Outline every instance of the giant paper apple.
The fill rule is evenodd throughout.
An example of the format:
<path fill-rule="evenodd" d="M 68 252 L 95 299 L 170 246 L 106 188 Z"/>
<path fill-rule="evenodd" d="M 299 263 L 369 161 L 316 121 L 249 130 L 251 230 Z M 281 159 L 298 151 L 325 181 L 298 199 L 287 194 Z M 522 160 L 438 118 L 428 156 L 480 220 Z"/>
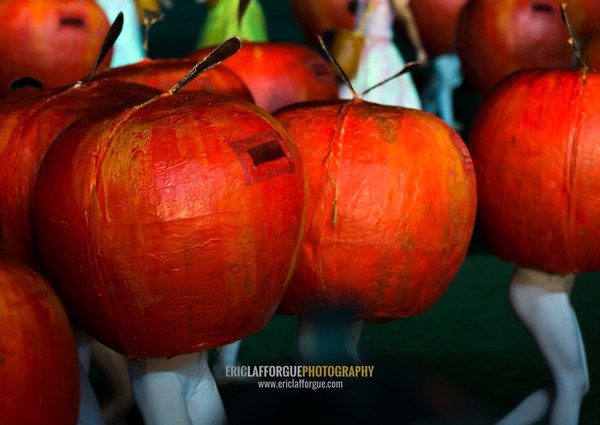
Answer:
<path fill-rule="evenodd" d="M 58 298 L 48 283 L 38 274 L 23 265 L 0 256 L 0 380 L 3 390 L 0 399 L 0 424 L 36 425 L 42 424 L 55 425 L 73 425 L 77 423 L 79 408 L 79 366 L 76 347 L 68 318 Z"/>
<path fill-rule="evenodd" d="M 0 19 L 3 27 L 0 33 L 0 97 L 8 94 L 11 82 L 21 77 L 32 77 L 40 81 L 47 88 L 65 86 L 86 77 L 95 59 L 109 27 L 109 23 L 101 8 L 92 0 L 5 0 L 0 3 Z M 99 66 L 106 67 L 110 62 L 110 56 Z"/>
<path fill-rule="evenodd" d="M 465 77 L 474 89 L 486 96 L 500 80 L 514 71 L 526 68 L 558 68 L 569 69 L 572 65 L 573 56 L 571 47 L 567 42 L 569 35 L 561 17 L 560 0 L 470 0 L 461 10 L 457 26 L 457 51 L 460 57 Z"/>
<path fill-rule="evenodd" d="M 295 103 L 313 100 L 333 100 L 338 98 L 338 88 L 336 79 L 332 69 L 324 58 L 312 48 L 294 43 L 272 42 L 245 42 L 240 52 L 223 62 L 224 65 L 231 69 L 243 79 L 252 94 L 257 105 L 269 112 L 273 112 L 285 106 Z M 211 49 L 202 49 L 189 56 L 196 60 L 204 56 Z"/>
<path fill-rule="evenodd" d="M 246 337 L 266 324 L 283 296 L 296 257 L 303 228 L 306 196 L 303 164 L 291 138 L 279 122 L 263 110 L 243 100 L 202 92 L 170 92 L 117 113 L 103 113 L 78 121 L 62 133 L 49 150 L 41 164 L 35 196 L 34 227 L 43 262 L 70 313 L 96 339 L 126 356 L 139 358 L 173 356 L 211 348 Z"/>
<path fill-rule="evenodd" d="M 513 75 L 498 86 L 483 105 L 475 118 L 469 138 L 469 143 L 478 177 L 479 217 L 484 234 L 494 254 L 505 261 L 518 265 L 562 274 L 582 272 L 600 269 L 600 217 L 597 212 L 600 207 L 600 199 L 597 195 L 600 190 L 600 156 L 598 152 L 600 124 L 597 116 L 600 109 L 600 76 L 595 73 L 587 73 L 571 70 L 524 70 Z"/>
<path fill-rule="evenodd" d="M 573 26 L 574 31 L 578 36 L 586 38 L 590 36 L 594 32 L 600 28 L 600 3 L 595 0 L 570 0 L 567 2 L 568 8 L 569 18 Z"/>
<path fill-rule="evenodd" d="M 458 271 L 465 257 L 474 226 L 476 203 L 475 175 L 467 148 L 455 131 L 435 116 L 418 110 L 374 104 L 357 98 L 347 101 L 295 104 L 274 114 L 292 135 L 305 162 L 309 183 L 309 207 L 305 234 L 292 280 L 279 308 L 280 313 L 309 316 L 317 309 L 333 307 L 351 307 L 358 317 L 385 320 L 423 313 L 437 301 Z"/>
<path fill-rule="evenodd" d="M 352 30 L 354 28 L 355 16 L 351 9 L 352 0 L 289 0 L 289 2 L 293 16 L 298 25 L 310 44 L 318 46 L 317 35 L 323 35 L 328 31 L 334 31 L 340 29 Z"/>
<path fill-rule="evenodd" d="M 117 81 L 104 80 L 65 88 L 31 93 L 24 95 L 19 93 L 0 100 L 0 161 L 4 164 L 0 169 L 0 253 L 40 270 L 40 264 L 31 232 L 31 202 L 40 164 L 48 148 L 57 136 L 67 127 L 79 118 L 130 102 L 139 102 L 155 96 L 158 92 L 145 86 Z"/>
<path fill-rule="evenodd" d="M 146 59 L 137 63 L 120 67 L 107 69 L 97 74 L 96 79 L 110 78 L 142 84 L 161 90 L 167 91 L 174 85 L 196 64 L 197 60 L 185 59 Z M 199 90 L 231 96 L 253 102 L 254 100 L 248 88 L 242 79 L 230 69 L 223 65 L 218 65 L 201 74 L 188 84 L 184 90 Z"/>
<path fill-rule="evenodd" d="M 469 0 L 411 0 L 409 5 L 414 16 L 424 46 L 430 59 L 441 55 L 455 52 L 456 48 L 456 30 L 458 17 L 462 8 Z"/>
<path fill-rule="evenodd" d="M 588 37 L 585 42 L 582 48 L 582 59 L 592 70 L 596 71 L 600 71 L 600 29 L 599 29 Z"/>

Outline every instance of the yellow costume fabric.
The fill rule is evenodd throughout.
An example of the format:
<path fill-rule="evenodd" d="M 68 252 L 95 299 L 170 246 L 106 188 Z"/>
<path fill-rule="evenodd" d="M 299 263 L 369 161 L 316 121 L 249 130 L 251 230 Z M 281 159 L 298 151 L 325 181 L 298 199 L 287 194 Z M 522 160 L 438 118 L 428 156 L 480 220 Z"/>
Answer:
<path fill-rule="evenodd" d="M 137 10 L 140 21 L 143 22 L 144 13 L 142 12 L 145 10 L 149 10 L 155 12 L 161 12 L 161 5 L 159 0 L 135 0 Z"/>

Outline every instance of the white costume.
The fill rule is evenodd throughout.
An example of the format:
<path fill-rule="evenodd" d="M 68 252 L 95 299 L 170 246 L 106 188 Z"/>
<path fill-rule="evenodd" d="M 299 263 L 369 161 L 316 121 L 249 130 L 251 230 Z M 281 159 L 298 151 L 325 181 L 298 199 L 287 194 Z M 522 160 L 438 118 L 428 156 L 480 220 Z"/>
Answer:
<path fill-rule="evenodd" d="M 364 28 L 365 40 L 357 73 L 351 81 L 353 88 L 358 94 L 394 75 L 404 68 L 405 62 L 398 48 L 394 43 L 394 35 L 393 26 L 395 19 L 395 14 L 390 0 L 377 0 L 377 3 L 369 14 Z M 421 110 L 421 103 L 418 91 L 410 74 L 405 74 L 369 92 L 364 98 L 365 100 L 386 105 L 402 106 Z M 359 0 L 356 19 L 358 26 L 370 0 Z M 343 99 L 352 99 L 352 94 L 343 82 L 339 90 L 339 96 Z"/>

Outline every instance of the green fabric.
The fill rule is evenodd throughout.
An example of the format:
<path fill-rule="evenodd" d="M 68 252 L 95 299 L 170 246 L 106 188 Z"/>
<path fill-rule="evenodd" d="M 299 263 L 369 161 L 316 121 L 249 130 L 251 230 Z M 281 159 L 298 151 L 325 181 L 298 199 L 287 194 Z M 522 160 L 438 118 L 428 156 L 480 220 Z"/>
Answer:
<path fill-rule="evenodd" d="M 235 35 L 239 36 L 242 40 L 255 41 L 267 41 L 268 37 L 266 22 L 261 5 L 257 0 L 251 0 L 243 16 L 240 29 L 238 21 L 239 0 L 220 0 L 212 9 L 207 12 L 205 23 L 202 30 L 196 46 L 198 49 L 218 44 L 230 37 Z"/>

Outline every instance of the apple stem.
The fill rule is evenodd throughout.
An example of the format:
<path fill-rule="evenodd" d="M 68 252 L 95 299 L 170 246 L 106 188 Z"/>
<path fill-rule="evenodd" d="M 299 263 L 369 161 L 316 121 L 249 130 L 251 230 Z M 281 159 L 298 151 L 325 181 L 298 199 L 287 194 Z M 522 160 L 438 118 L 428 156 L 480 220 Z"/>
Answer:
<path fill-rule="evenodd" d="M 222 43 L 200 61 L 177 83 L 167 92 L 167 95 L 172 95 L 178 91 L 197 76 L 219 64 L 239 51 L 242 44 L 240 38 L 236 36 L 233 36 Z"/>
<path fill-rule="evenodd" d="M 359 98 L 350 81 L 346 74 L 335 58 L 332 55 L 327 48 L 323 39 L 320 34 L 317 34 L 317 38 L 319 42 L 322 49 L 323 49 L 331 63 L 333 63 L 342 79 L 344 83 L 348 88 L 355 99 Z"/>
<path fill-rule="evenodd" d="M 102 45 L 89 75 L 86 80 L 87 84 L 91 81 L 95 74 L 96 70 L 99 65 L 104 59 L 114 45 L 120 34 L 122 30 L 124 18 L 123 17 L 123 13 L 119 11 L 119 13 L 111 25 L 103 41 Z M 77 85 L 82 84 L 79 81 Z"/>
<path fill-rule="evenodd" d="M 158 22 L 163 20 L 164 16 L 165 15 L 160 12 L 145 9 L 143 11 L 143 19 L 144 33 L 143 46 L 144 56 L 148 58 L 148 51 L 149 49 L 148 44 L 149 36 L 149 32 L 152 26 Z"/>
<path fill-rule="evenodd" d="M 241 47 L 241 41 L 239 37 L 233 36 L 222 43 L 200 61 L 177 83 L 168 91 L 155 96 L 144 102 L 133 107 L 124 114 L 120 121 L 119 125 L 124 122 L 136 113 L 161 98 L 175 94 L 177 92 L 201 73 L 217 65 L 239 51 Z"/>
<path fill-rule="evenodd" d="M 322 37 L 317 34 L 317 37 L 322 49 L 324 50 L 327 56 L 336 68 L 343 81 L 350 91 L 354 99 L 362 98 L 365 95 L 372 90 L 396 78 L 405 73 L 410 72 L 414 69 L 424 64 L 422 61 L 412 61 L 407 63 L 401 71 L 365 90 L 359 96 L 354 89 L 349 79 L 344 71 L 337 61 L 329 51 L 326 46 Z"/>
<path fill-rule="evenodd" d="M 567 6 L 568 6 L 566 2 L 561 2 L 561 9 L 563 20 L 567 28 L 569 34 L 569 38 L 568 42 L 573 48 L 577 59 L 581 66 L 581 69 L 583 73 L 583 80 L 585 81 L 586 77 L 589 67 L 583 59 L 580 47 L 577 41 L 570 21 L 567 14 L 566 10 Z"/>
<path fill-rule="evenodd" d="M 376 88 L 381 86 L 405 73 L 410 72 L 414 69 L 424 64 L 420 61 L 412 61 L 407 63 L 406 63 L 403 69 L 397 73 L 386 79 L 372 86 L 361 93 L 360 97 L 364 96 L 369 92 Z"/>

